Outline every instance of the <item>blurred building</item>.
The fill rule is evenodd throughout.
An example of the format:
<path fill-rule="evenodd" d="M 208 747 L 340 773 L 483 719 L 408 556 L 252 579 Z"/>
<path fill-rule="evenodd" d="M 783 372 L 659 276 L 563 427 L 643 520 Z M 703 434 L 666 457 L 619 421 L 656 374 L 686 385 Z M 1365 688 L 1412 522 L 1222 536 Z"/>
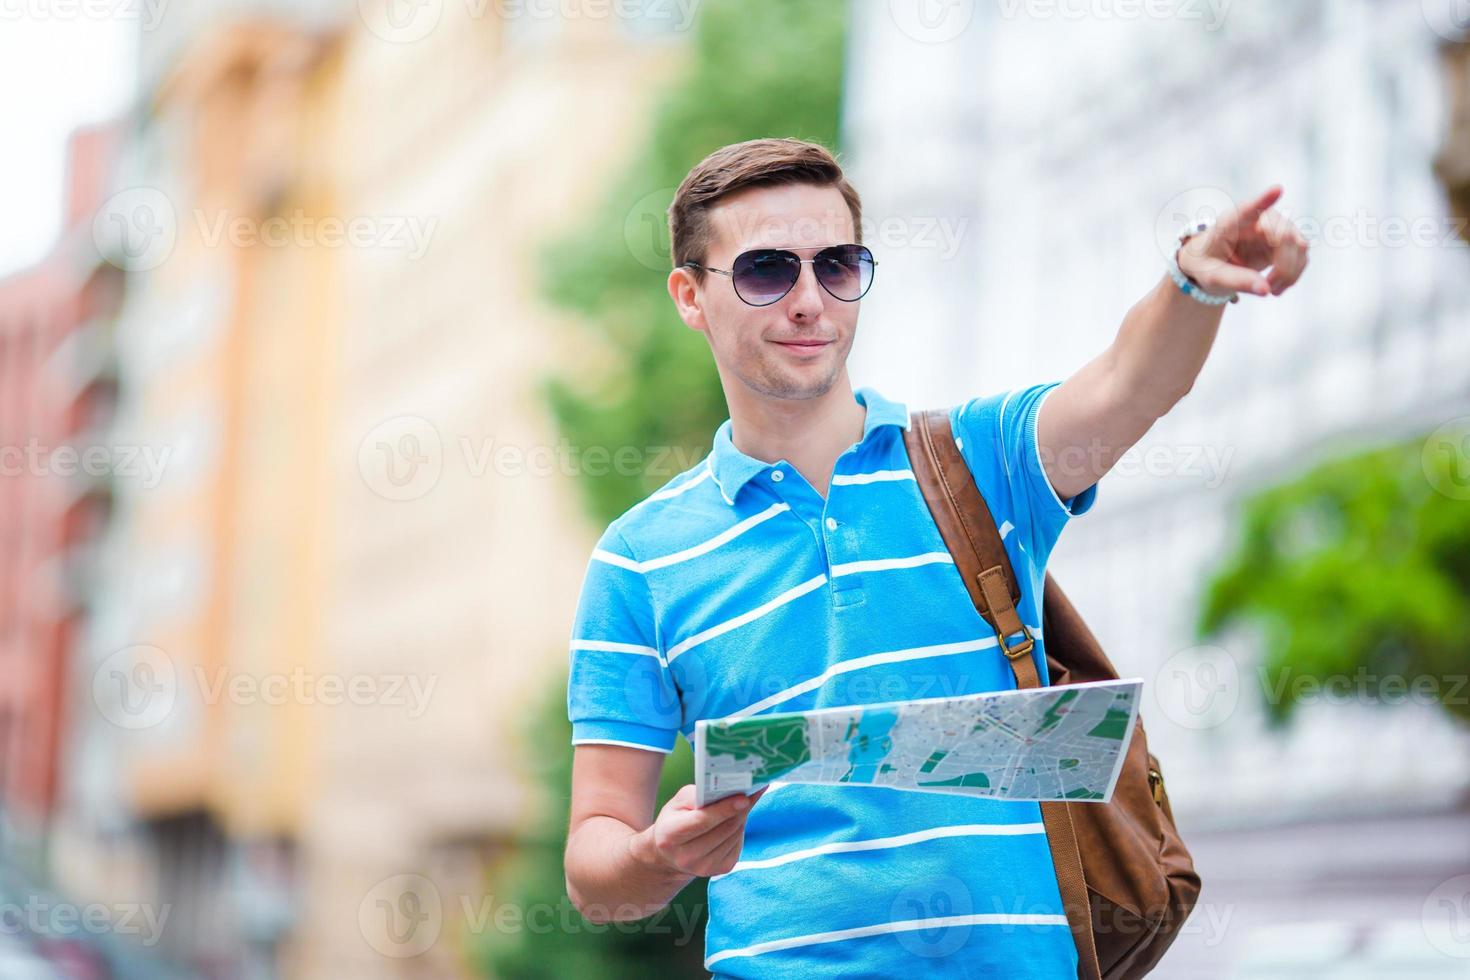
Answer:
<path fill-rule="evenodd" d="M 384 244 L 341 254 L 342 338 L 333 382 L 337 427 L 331 443 L 335 537 L 327 563 L 335 587 L 323 643 L 331 663 L 386 679 L 410 670 L 432 696 L 419 717 L 403 706 L 343 707 L 322 726 L 318 793 L 303 840 L 312 853 L 303 927 L 315 937 L 302 976 L 433 977 L 462 975 L 465 949 L 496 888 L 501 863 L 525 829 L 566 818 L 559 808 L 549 812 L 533 777 L 566 750 L 527 742 L 526 721 L 565 699 L 556 686 L 591 533 L 574 491 L 575 461 L 555 454 L 558 436 L 545 411 L 539 384 L 570 351 L 565 317 L 548 313 L 538 295 L 544 244 L 603 203 L 609 180 L 642 143 L 652 100 L 681 57 L 669 38 L 617 17 L 474 17 L 471 5 L 445 4 L 437 27 L 412 41 L 370 18 L 347 47 L 333 146 L 339 213 L 376 222 Z M 410 901 L 442 909 L 442 935 L 423 958 L 393 959 L 430 938 L 390 919 L 406 901 L 404 874 L 426 878 Z"/>
<path fill-rule="evenodd" d="M 0 677 L 0 829 L 11 857 L 39 870 L 39 857 L 57 800 L 59 767 L 69 713 L 65 693 L 72 655 L 85 621 L 90 555 L 110 511 L 110 469 L 117 459 L 103 440 L 116 393 L 109 321 L 121 298 L 122 276 L 100 260 L 91 244 L 92 222 L 105 194 L 120 135 L 116 126 L 103 125 L 74 132 L 68 145 L 62 240 L 40 264 L 0 281 L 0 465 Z"/>
<path fill-rule="evenodd" d="M 113 441 L 150 448 L 161 462 L 156 480 L 114 481 L 115 519 L 104 541 L 92 619 L 70 682 L 74 722 L 53 864 L 80 895 L 169 906 L 162 953 L 208 977 L 403 977 L 477 976 L 468 951 L 487 938 L 502 862 L 522 836 L 566 815 L 536 792 L 540 763 L 566 751 L 526 744 L 527 722 L 562 696 L 567 630 L 593 535 L 574 491 L 575 463 L 505 467 L 502 452 L 555 461 L 558 439 L 541 401 L 540 378 L 566 355 L 565 325 L 538 302 L 541 246 L 603 199 L 607 178 L 637 146 L 650 102 L 681 50 L 657 30 L 613 16 L 498 18 L 496 5 L 444 5 L 430 30 L 405 35 L 366 4 L 217 4 L 198 4 L 150 34 L 142 49 L 148 86 L 109 204 L 118 229 L 104 244 L 128 277 L 128 300 L 116 319 L 120 395 Z M 401 931 L 385 915 L 428 891 L 436 914 Z"/>
<path fill-rule="evenodd" d="M 1143 712 L 1186 839 L 1196 844 L 1207 904 L 1164 964 L 1164 975 L 1209 977 L 1228 967 L 1258 922 L 1312 917 L 1418 922 L 1427 895 L 1444 879 L 1470 870 L 1470 737 L 1435 706 L 1310 705 L 1283 735 L 1267 733 L 1249 638 L 1229 641 L 1231 676 L 1201 670 L 1191 635 L 1203 578 L 1231 543 L 1233 509 L 1245 493 L 1340 451 L 1426 433 L 1470 407 L 1470 261 L 1433 163 L 1465 205 L 1465 61 L 1413 4 L 1340 0 L 1299 6 L 1178 4 L 1167 17 L 1095 4 L 1086 17 L 1052 4 L 951 4 L 929 18 L 902 16 L 907 7 L 856 7 L 845 146 L 871 222 L 887 275 L 868 297 L 852 365 L 855 378 L 918 404 L 939 404 L 1070 374 L 1110 344 L 1127 309 L 1161 279 L 1167 242 L 1185 221 L 1282 182 L 1284 210 L 1318 229 L 1308 276 L 1286 296 L 1232 306 L 1195 388 L 1102 483 L 1098 508 L 1070 525 L 1051 565 L 1124 674 L 1144 676 L 1154 692 Z M 1404 244 L 1404 227 L 1427 221 L 1437 233 L 1430 248 Z M 1204 913 L 1236 913 L 1212 934 Z M 1186 700 L 1215 695 L 1210 713 Z"/>
<path fill-rule="evenodd" d="M 106 540 L 84 663 L 73 682 L 77 726 L 66 824 L 55 861 L 73 891 L 111 901 L 142 901 L 171 910 L 159 951 L 209 976 L 257 976 L 272 963 L 290 925 L 294 843 L 308 783 L 306 706 L 235 692 L 232 683 L 309 668 L 319 647 L 314 616 L 322 604 L 319 541 L 325 412 L 319 393 L 332 321 L 322 313 L 331 281 L 323 250 L 295 251 L 295 242 L 271 242 L 257 231 L 283 207 L 320 207 L 303 131 L 310 125 L 315 83 L 330 70 L 327 41 L 264 22 L 207 37 L 147 99 L 107 209 L 117 238 L 99 229 L 99 245 L 129 276 L 129 295 L 116 323 L 121 394 L 113 441 L 138 448 L 157 462 L 154 472 L 114 483 L 117 519 Z"/>

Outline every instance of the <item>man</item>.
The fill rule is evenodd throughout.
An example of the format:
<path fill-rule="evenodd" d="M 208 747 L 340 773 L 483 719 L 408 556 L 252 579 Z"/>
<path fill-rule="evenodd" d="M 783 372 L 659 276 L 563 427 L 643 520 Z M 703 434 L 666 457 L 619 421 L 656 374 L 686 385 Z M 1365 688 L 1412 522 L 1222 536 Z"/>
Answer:
<path fill-rule="evenodd" d="M 795 139 L 761 139 L 721 148 L 690 171 L 669 208 L 674 261 L 667 287 L 683 321 L 709 342 L 730 411 L 707 458 L 612 522 L 591 557 L 573 630 L 569 698 L 575 753 L 566 871 L 568 894 L 592 921 L 636 919 L 656 912 L 697 875 L 711 877 L 705 963 L 716 975 L 733 977 L 932 976 L 1075 977 L 1078 966 L 1037 804 L 862 786 L 775 785 L 697 808 L 689 785 L 654 815 L 662 758 L 698 719 L 1011 689 L 1013 673 L 966 591 L 912 477 L 902 439 L 908 410 L 867 387 L 853 392 L 845 365 L 875 262 L 860 243 L 860 198 L 825 148 Z M 964 456 L 991 508 L 1024 592 L 1018 611 L 1034 635 L 1037 672 L 1048 682 L 1039 601 L 1047 558 L 1066 520 L 1091 508 L 1098 479 L 1189 391 L 1210 349 L 1230 294 L 1278 295 L 1298 280 L 1308 260 L 1305 240 L 1272 205 L 1282 193 L 1275 187 L 1187 238 L 1168 274 L 1129 311 L 1113 344 L 1068 379 L 972 399 L 949 413 Z"/>

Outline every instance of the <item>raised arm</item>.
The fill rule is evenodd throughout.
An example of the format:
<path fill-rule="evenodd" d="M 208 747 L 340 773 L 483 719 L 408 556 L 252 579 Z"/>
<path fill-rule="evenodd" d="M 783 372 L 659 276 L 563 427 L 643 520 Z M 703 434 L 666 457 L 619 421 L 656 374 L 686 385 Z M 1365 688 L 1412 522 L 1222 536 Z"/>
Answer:
<path fill-rule="evenodd" d="M 1113 344 L 1063 382 L 1044 400 L 1037 418 L 1037 438 L 1045 471 L 1059 497 L 1070 498 L 1094 484 L 1164 415 L 1190 391 L 1208 355 L 1221 321 L 1224 305 L 1209 306 L 1185 295 L 1167 274 L 1127 313 Z M 1208 292 L 1223 295 L 1232 291 L 1260 296 L 1279 295 L 1299 280 L 1308 262 L 1308 243 L 1287 217 L 1272 209 L 1283 190 L 1275 185 L 1248 204 L 1225 213 L 1208 231 L 1190 239 L 1178 254 L 1180 270 Z"/>

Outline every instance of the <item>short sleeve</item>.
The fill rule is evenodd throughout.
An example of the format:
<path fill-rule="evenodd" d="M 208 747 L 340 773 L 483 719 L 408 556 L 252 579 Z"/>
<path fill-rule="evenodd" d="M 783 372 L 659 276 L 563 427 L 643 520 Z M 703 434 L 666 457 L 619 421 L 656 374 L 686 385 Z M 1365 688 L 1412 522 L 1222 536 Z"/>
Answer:
<path fill-rule="evenodd" d="M 615 744 L 667 753 L 675 746 L 680 718 L 680 702 L 661 648 L 652 598 L 643 572 L 619 531 L 610 527 L 598 544 L 587 566 L 572 630 L 568 690 L 568 710 L 573 744 Z"/>
<path fill-rule="evenodd" d="M 952 417 L 955 433 L 962 438 L 962 454 L 977 477 L 989 470 L 1004 486 L 1010 513 L 1027 551 L 1039 569 L 1043 567 L 1069 518 L 1080 515 L 1092 508 L 1098 490 L 1096 483 L 1068 499 L 1061 499 L 1045 473 L 1037 436 L 1037 420 L 1041 404 L 1062 382 L 1054 380 L 974 399 L 958 407 Z"/>

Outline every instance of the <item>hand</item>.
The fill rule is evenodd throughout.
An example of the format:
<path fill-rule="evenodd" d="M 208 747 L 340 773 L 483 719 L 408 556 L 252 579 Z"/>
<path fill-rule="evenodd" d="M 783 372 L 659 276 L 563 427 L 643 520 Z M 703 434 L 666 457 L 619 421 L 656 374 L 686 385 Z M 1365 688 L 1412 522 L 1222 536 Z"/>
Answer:
<path fill-rule="evenodd" d="M 1234 208 L 1220 216 L 1209 230 L 1189 239 L 1178 251 L 1179 269 L 1207 292 L 1221 296 L 1233 291 L 1258 295 L 1280 295 L 1300 278 L 1308 262 L 1308 243 L 1288 218 L 1271 208 L 1282 195 L 1282 188 L 1278 185 L 1270 188 L 1246 206 Z M 1264 275 L 1260 271 L 1269 268 L 1270 272 Z"/>
<path fill-rule="evenodd" d="M 742 847 L 746 821 L 752 807 L 765 791 L 766 787 L 749 796 L 738 794 L 701 807 L 695 807 L 695 787 L 691 784 L 683 787 L 663 807 L 652 826 L 640 834 L 633 847 L 641 859 L 664 870 L 692 876 L 705 877 L 729 872 L 737 862 Z"/>

